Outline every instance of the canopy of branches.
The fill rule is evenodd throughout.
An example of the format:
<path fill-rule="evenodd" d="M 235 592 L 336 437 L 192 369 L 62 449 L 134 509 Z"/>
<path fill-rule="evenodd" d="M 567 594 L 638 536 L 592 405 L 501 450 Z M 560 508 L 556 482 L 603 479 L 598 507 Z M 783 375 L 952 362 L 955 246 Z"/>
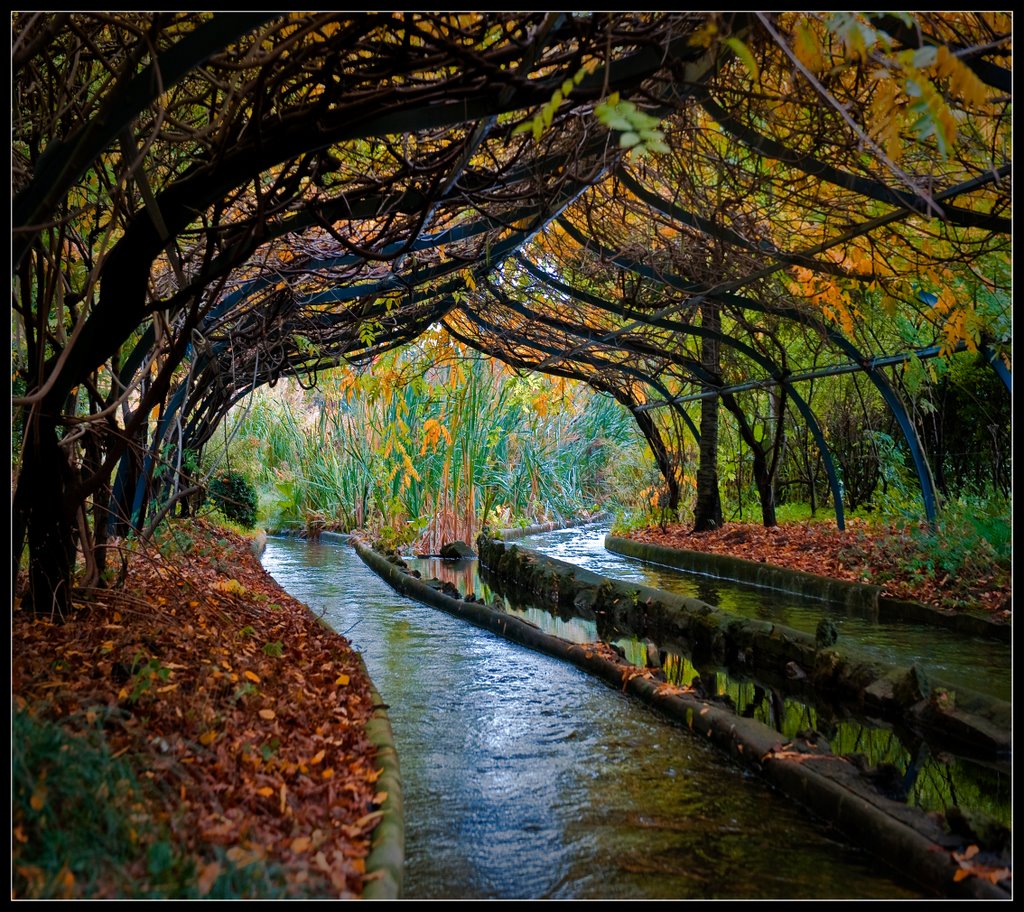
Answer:
<path fill-rule="evenodd" d="M 156 492 L 153 461 L 163 452 L 200 448 L 233 403 L 255 387 L 345 364 L 359 365 L 439 324 L 465 344 L 512 364 L 586 380 L 642 415 L 686 423 L 681 401 L 791 383 L 813 370 L 859 369 L 880 353 L 981 351 L 1007 369 L 1010 344 L 1012 21 L 1008 13 L 775 14 L 669 13 L 404 13 L 357 14 L 15 13 L 12 32 L 14 386 L 24 440 L 15 510 L 15 562 L 28 538 L 34 591 L 58 592 L 77 545 L 93 551 L 117 523 L 138 526 Z M 702 340 L 723 344 L 718 370 L 702 365 Z M 721 314 L 714 325 L 696 317 L 707 302 Z"/>

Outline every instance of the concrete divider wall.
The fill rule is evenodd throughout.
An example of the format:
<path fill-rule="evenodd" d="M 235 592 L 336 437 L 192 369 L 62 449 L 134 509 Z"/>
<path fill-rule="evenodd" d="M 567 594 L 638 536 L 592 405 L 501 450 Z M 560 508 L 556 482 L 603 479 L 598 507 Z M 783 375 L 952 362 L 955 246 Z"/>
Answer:
<path fill-rule="evenodd" d="M 516 527 L 493 531 L 491 533 L 493 537 L 505 541 L 510 541 L 541 533 L 575 528 L 585 524 L 589 524 L 606 520 L 608 516 L 602 513 L 586 519 L 577 518 L 560 521 L 554 521 L 522 527 Z"/>
<path fill-rule="evenodd" d="M 623 537 L 608 535 L 605 540 L 605 549 L 630 557 L 682 570 L 763 587 L 858 608 L 877 608 L 881 589 L 874 585 L 838 580 L 801 571 L 791 570 L 764 563 L 731 556 L 671 548 Z"/>
<path fill-rule="evenodd" d="M 730 664 L 740 659 L 752 673 L 783 674 L 788 663 L 795 663 L 818 693 L 852 703 L 892 721 L 905 723 L 956 750 L 971 756 L 1002 756 L 1010 754 L 1012 709 L 1009 703 L 934 679 L 927 681 L 916 665 L 909 668 L 885 666 L 851 648 L 819 647 L 812 635 L 777 624 L 743 618 L 697 600 L 632 583 L 607 579 L 589 571 L 521 547 L 481 535 L 477 543 L 481 563 L 502 582 L 518 590 L 527 598 L 552 607 L 583 604 L 636 630 L 648 626 L 687 642 L 694 659 Z M 956 705 L 940 705 L 929 696 L 940 691 L 956 692 Z"/>
<path fill-rule="evenodd" d="M 638 560 L 721 579 L 725 579 L 822 600 L 869 612 L 879 620 L 895 620 L 931 624 L 957 630 L 973 636 L 981 636 L 1009 642 L 1012 636 L 1011 625 L 969 612 L 950 612 L 913 602 L 883 596 L 881 587 L 871 584 L 840 580 L 727 555 L 673 548 L 608 534 L 605 540 L 606 550 Z"/>
<path fill-rule="evenodd" d="M 629 691 L 709 739 L 742 764 L 756 769 L 794 800 L 828 820 L 855 842 L 938 896 L 1009 899 L 1008 889 L 976 877 L 960 878 L 952 851 L 961 847 L 959 837 L 950 837 L 931 816 L 885 797 L 870 786 L 852 764 L 809 743 L 780 745 L 778 733 L 757 720 L 742 718 L 721 705 L 655 679 L 649 671 L 628 664 L 594 644 L 577 645 L 545 633 L 532 624 L 476 602 L 468 602 L 440 593 L 386 558 L 357 544 L 358 555 L 396 590 L 526 646 L 569 661 L 616 687 Z M 546 569 L 533 583 L 554 592 L 555 601 L 570 590 L 558 588 L 568 582 L 571 565 Z M 509 561 L 504 543 L 483 539 L 478 541 L 478 551 L 492 561 L 506 555 L 506 569 L 521 562 L 518 556 Z M 600 587 L 609 581 L 585 571 L 577 571 Z"/>
<path fill-rule="evenodd" d="M 383 770 L 377 781 L 377 790 L 386 792 L 386 797 L 379 808 L 383 814 L 373 832 L 370 853 L 366 860 L 366 875 L 364 882 L 363 898 L 391 900 L 401 897 L 404 872 L 404 815 L 399 760 L 386 707 L 379 693 L 371 682 L 370 687 L 374 705 L 374 713 L 366 728 L 367 737 L 377 749 L 376 757 L 378 769 Z"/>

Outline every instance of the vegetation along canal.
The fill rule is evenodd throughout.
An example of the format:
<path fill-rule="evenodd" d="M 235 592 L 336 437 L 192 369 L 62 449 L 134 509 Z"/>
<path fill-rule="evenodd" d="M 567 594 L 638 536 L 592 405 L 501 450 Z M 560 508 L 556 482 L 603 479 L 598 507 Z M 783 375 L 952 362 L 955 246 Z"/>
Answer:
<path fill-rule="evenodd" d="M 396 594 L 346 546 L 271 538 L 262 560 L 277 581 L 354 642 L 388 706 L 401 764 L 406 830 L 405 896 L 419 898 L 595 898 L 785 897 L 790 898 L 910 898 L 921 894 L 873 858 L 843 843 L 789 802 L 687 731 L 571 666 L 504 641 L 452 617 Z"/>

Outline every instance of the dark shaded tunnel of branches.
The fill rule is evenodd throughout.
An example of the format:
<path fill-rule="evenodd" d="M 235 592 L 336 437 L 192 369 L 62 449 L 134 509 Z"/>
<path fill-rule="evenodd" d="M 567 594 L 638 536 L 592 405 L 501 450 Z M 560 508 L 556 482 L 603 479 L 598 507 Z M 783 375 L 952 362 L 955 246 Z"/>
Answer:
<path fill-rule="evenodd" d="M 913 461 L 925 517 L 935 519 L 937 497 L 932 469 L 898 383 L 900 365 L 942 357 L 984 357 L 1009 389 L 1010 338 L 966 291 L 979 285 L 1007 323 L 1011 248 L 1010 17 L 998 14 L 872 14 L 873 18 L 684 12 L 680 13 L 14 14 L 13 309 L 25 360 L 15 364 L 14 416 L 23 436 L 13 500 L 14 576 L 27 547 L 29 592 L 37 610 L 67 612 L 79 554 L 85 558 L 84 588 L 100 584 L 109 543 L 133 530 L 145 533 L 190 489 L 181 454 L 202 449 L 231 407 L 253 390 L 290 376 L 312 385 L 319 373 L 341 364 L 364 365 L 438 324 L 465 345 L 517 367 L 582 380 L 626 406 L 652 449 L 674 508 L 688 441 L 705 457 L 723 407 L 751 452 L 766 524 L 771 522 L 774 447 L 753 416 L 795 409 L 821 456 L 838 524 L 843 526 L 843 481 L 806 388 L 816 378 L 858 373 L 889 409 Z M 897 345 L 877 315 L 923 328 L 927 344 Z M 925 84 L 937 97 L 921 108 L 910 86 Z"/>

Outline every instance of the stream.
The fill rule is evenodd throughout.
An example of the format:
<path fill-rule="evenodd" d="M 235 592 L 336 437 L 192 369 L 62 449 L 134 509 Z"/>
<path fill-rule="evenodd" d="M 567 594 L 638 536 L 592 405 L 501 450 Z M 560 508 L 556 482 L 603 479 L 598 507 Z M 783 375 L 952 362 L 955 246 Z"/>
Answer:
<path fill-rule="evenodd" d="M 278 583 L 351 641 L 364 658 L 373 681 L 387 704 L 401 766 L 406 835 L 405 898 L 518 898 L 917 898 L 924 894 L 873 857 L 839 840 L 829 829 L 689 731 L 569 665 L 514 644 L 395 593 L 345 545 L 270 538 L 262 562 Z"/>

